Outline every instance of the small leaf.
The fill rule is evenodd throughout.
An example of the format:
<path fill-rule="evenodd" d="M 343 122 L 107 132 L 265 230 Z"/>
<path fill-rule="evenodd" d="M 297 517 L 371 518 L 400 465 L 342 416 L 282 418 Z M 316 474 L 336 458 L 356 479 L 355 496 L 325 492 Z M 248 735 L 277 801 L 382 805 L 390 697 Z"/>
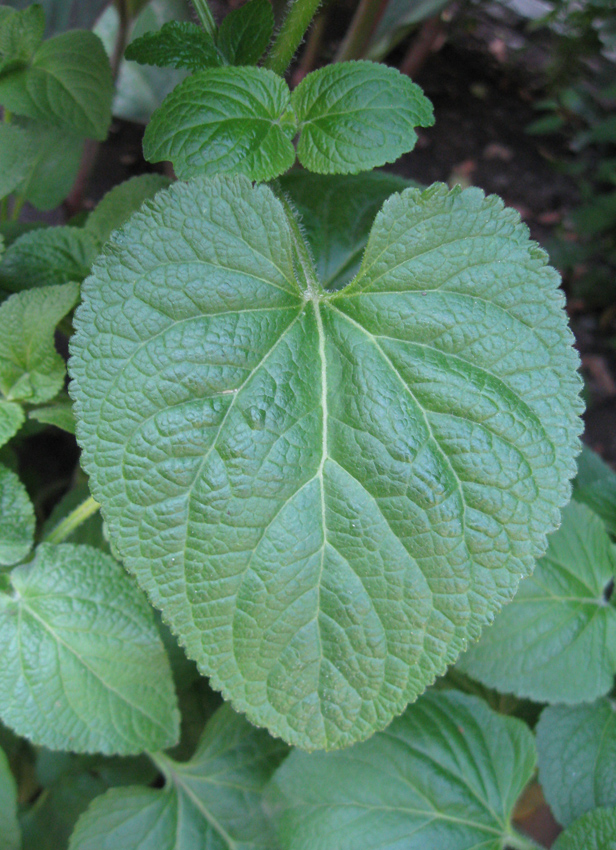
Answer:
<path fill-rule="evenodd" d="M 169 186 L 171 182 L 169 178 L 156 174 L 144 174 L 130 179 L 116 186 L 106 194 L 88 218 L 86 225 L 86 229 L 94 238 L 99 245 L 107 241 L 112 232 L 122 226 L 130 216 L 140 208 L 145 201 L 153 197 L 160 190 Z"/>
<path fill-rule="evenodd" d="M 59 399 L 52 405 L 38 408 L 29 412 L 29 418 L 44 424 L 52 425 L 71 434 L 75 435 L 76 426 L 72 403 L 68 398 L 66 399 Z"/>
<path fill-rule="evenodd" d="M 16 239 L 7 249 L 0 264 L 0 286 L 9 291 L 18 292 L 38 287 L 47 287 L 54 284 L 62 284 L 72 281 L 81 282 L 89 273 L 92 263 L 98 252 L 98 245 L 90 233 L 81 228 L 69 226 L 59 226 L 30 231 Z"/>
<path fill-rule="evenodd" d="M 594 452 L 585 445 L 578 459 L 578 471 L 577 476 L 573 483 L 573 493 L 576 500 L 587 505 L 603 519 L 610 534 L 616 537 L 616 473 Z"/>
<path fill-rule="evenodd" d="M 16 474 L 0 465 L 0 566 L 8 566 L 14 564 L 23 559 L 28 553 L 33 545 L 35 525 L 34 510 L 26 489 Z"/>
<path fill-rule="evenodd" d="M 179 720 L 169 664 L 148 603 L 115 559 L 87 546 L 41 544 L 32 563 L 16 568 L 10 575 L 14 595 L 0 595 L 0 654 L 4 661 L 0 670 L 0 712 L 3 722 L 38 745 L 74 751 L 128 754 L 171 746 L 177 740 Z"/>
<path fill-rule="evenodd" d="M 304 167 L 319 173 L 357 173 L 394 161 L 414 147 L 417 137 L 414 127 L 432 126 L 434 119 L 431 104 L 417 85 L 394 68 L 374 63 L 362 61 L 334 64 L 310 73 L 292 93 L 292 102 L 300 128 L 300 136 L 297 151 L 299 160 Z"/>
<path fill-rule="evenodd" d="M 13 402 L 8 402 L 0 397 L 0 447 L 6 444 L 19 430 L 25 420 L 25 415 L 21 405 Z M 0 376 L 2 373 L 2 360 L 0 355 Z M 0 352 L 2 348 L 1 338 L 2 334 L 0 329 Z"/>
<path fill-rule="evenodd" d="M 200 174 L 205 175 L 228 172 L 245 174 L 253 180 L 268 180 L 286 171 L 296 159 L 292 141 L 296 131 L 295 122 L 288 115 L 290 99 L 289 91 L 284 81 L 271 71 L 259 68 L 226 68 L 197 72 L 181 83 L 155 112 L 144 136 L 144 155 L 151 163 L 170 159 L 178 176 L 183 179 Z"/>
<path fill-rule="evenodd" d="M 578 820 L 563 833 L 559 837 L 553 845 L 551 850 L 616 850 L 616 808 L 598 808 L 581 816 Z"/>
<path fill-rule="evenodd" d="M 616 669 L 616 611 L 610 600 L 616 574 L 616 548 L 611 542 L 600 519 L 586 506 L 572 502 L 563 512 L 563 525 L 549 539 L 547 553 L 537 565 L 534 574 L 523 582 L 513 602 L 502 611 L 477 645 L 471 647 L 458 664 L 462 670 L 489 687 L 540 702 L 577 703 L 591 701 L 610 691 Z"/>
<path fill-rule="evenodd" d="M 274 16 L 272 6 L 269 0 L 250 0 L 241 7 L 230 11 L 223 20 L 218 31 L 217 42 L 218 46 L 230 64 L 238 66 L 249 66 L 257 63 L 267 48 L 274 29 Z"/>
<path fill-rule="evenodd" d="M 33 4 L 22 10 L 9 10 L 3 7 L 0 19 L 0 75 L 27 63 L 42 42 L 45 26 L 45 15 L 41 5 Z"/>
<path fill-rule="evenodd" d="M 466 850 L 470 848 L 502 850 L 511 831 L 511 817 L 518 798 L 533 774 L 536 756 L 532 734 L 523 722 L 494 713 L 482 700 L 453 691 L 427 693 L 386 729 L 367 741 L 339 753 L 307 754 L 294 750 L 274 776 L 268 792 L 268 801 L 284 850 L 340 850 L 345 848 L 408 850 Z"/>
<path fill-rule="evenodd" d="M 64 361 L 54 347 L 54 333 L 57 323 L 74 307 L 79 297 L 79 286 L 73 282 L 62 285 L 27 291 L 12 295 L 0 305 L 0 390 L 9 401 L 26 401 L 31 404 L 40 404 L 53 398 L 62 388 L 66 371 Z"/>
<path fill-rule="evenodd" d="M 397 191 L 401 191 L 414 184 L 401 177 L 383 172 L 373 172 L 360 175 L 344 176 L 322 176 L 302 170 L 295 170 L 280 178 L 280 186 L 289 197 L 299 214 L 304 234 L 311 249 L 317 271 L 324 288 L 333 291 L 341 288 L 357 274 L 375 216 L 387 198 Z"/>
<path fill-rule="evenodd" d="M 539 765 L 539 777 L 545 798 L 558 822 L 566 827 L 587 811 L 603 806 L 616 806 L 616 707 L 612 700 L 604 698 L 592 703 L 569 707 L 564 705 L 550 706 L 543 711 L 536 730 Z"/>
<path fill-rule="evenodd" d="M 2 124 L 0 128 L 0 198 L 3 198 L 13 192 L 21 185 L 32 165 L 34 156 L 27 134 L 17 126 Z"/>
<path fill-rule="evenodd" d="M 143 64 L 164 67 L 186 68 L 193 71 L 222 66 L 223 60 L 211 36 L 195 23 L 172 21 L 164 24 L 160 30 L 149 32 L 131 42 L 125 52 L 126 59 Z"/>
<path fill-rule="evenodd" d="M 81 161 L 84 144 L 83 138 L 58 128 L 21 118 L 17 124 L 27 135 L 31 154 L 28 171 L 22 184 L 18 188 L 18 193 L 23 196 L 38 209 L 44 211 L 54 209 L 67 197 L 75 181 Z"/>
<path fill-rule="evenodd" d="M 59 126 L 74 133 L 104 141 L 111 119 L 112 82 L 109 61 L 99 38 L 92 33 L 80 30 L 73 30 L 44 42 L 36 51 L 27 67 L 15 70 L 0 77 L 0 104 L 14 113 Z"/>
<path fill-rule="evenodd" d="M 4 751 L 0 748 L 0 847 L 4 850 L 21 850 L 21 838 L 17 815 L 17 787 Z"/>
<path fill-rule="evenodd" d="M 164 789 L 131 788 L 108 792 L 96 800 L 78 822 L 69 846 L 70 850 L 176 850 L 262 850 L 278 850 L 273 831 L 262 810 L 261 797 L 264 786 L 286 753 L 286 748 L 263 731 L 252 727 L 244 718 L 233 713 L 227 705 L 219 709 L 208 723 L 196 752 L 189 762 L 176 762 L 167 757 L 156 757 L 167 778 Z"/>
<path fill-rule="evenodd" d="M 108 525 L 110 540 L 205 675 L 253 722 L 304 748 L 343 747 L 382 728 L 446 668 L 515 591 L 521 576 L 530 573 L 569 496 L 580 427 L 579 377 L 557 277 L 515 213 L 477 190 L 410 189 L 389 199 L 375 220 L 358 276 L 340 292 L 324 292 L 309 265 L 308 250 L 270 189 L 237 177 L 174 183 L 133 216 L 94 264 L 76 320 L 71 369 L 83 463 Z"/>

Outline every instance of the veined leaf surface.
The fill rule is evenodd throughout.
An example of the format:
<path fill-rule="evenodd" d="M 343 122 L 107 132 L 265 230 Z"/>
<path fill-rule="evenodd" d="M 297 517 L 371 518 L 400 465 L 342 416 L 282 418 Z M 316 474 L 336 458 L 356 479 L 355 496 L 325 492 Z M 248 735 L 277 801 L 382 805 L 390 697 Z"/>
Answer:
<path fill-rule="evenodd" d="M 0 464 L 0 567 L 15 564 L 27 555 L 33 544 L 34 539 L 35 521 L 34 510 L 26 489 L 16 474 Z"/>
<path fill-rule="evenodd" d="M 553 850 L 616 850 L 616 808 L 598 808 L 583 815 L 576 821 L 563 833 L 559 837 L 553 846 Z"/>
<path fill-rule="evenodd" d="M 410 189 L 389 199 L 375 220 L 359 275 L 345 289 L 332 293 L 321 288 L 298 230 L 271 191 L 239 178 L 195 179 L 160 193 L 113 236 L 85 283 L 72 350 L 73 390 L 84 463 L 116 548 L 212 684 L 258 724 L 304 748 L 342 747 L 381 729 L 450 664 L 530 572 L 569 495 L 580 431 L 577 364 L 557 287 L 558 278 L 514 212 L 478 190 Z"/>

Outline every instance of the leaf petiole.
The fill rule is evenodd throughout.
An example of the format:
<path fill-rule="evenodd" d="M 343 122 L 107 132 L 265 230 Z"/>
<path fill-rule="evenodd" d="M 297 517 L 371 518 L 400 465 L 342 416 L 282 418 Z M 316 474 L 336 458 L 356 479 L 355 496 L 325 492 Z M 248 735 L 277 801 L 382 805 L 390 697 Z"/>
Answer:
<path fill-rule="evenodd" d="M 65 540 L 71 533 L 91 516 L 95 514 L 99 509 L 101 505 L 91 496 L 79 505 L 44 537 L 43 542 L 58 544 Z"/>
<path fill-rule="evenodd" d="M 296 0 L 290 8 L 265 61 L 264 66 L 278 74 L 284 76 L 309 26 L 321 3 L 321 0 Z"/>
<path fill-rule="evenodd" d="M 193 5 L 201 23 L 205 30 L 210 36 L 214 37 L 217 30 L 216 24 L 213 16 L 208 4 L 207 0 L 192 0 Z"/>

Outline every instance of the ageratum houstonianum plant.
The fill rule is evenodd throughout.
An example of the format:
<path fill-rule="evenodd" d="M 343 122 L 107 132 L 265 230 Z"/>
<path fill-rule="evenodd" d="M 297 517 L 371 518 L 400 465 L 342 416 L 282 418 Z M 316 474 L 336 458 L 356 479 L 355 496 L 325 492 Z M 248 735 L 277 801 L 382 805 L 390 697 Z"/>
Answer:
<path fill-rule="evenodd" d="M 84 223 L 7 235 L 0 284 L 9 295 L 0 307 L 0 434 L 13 438 L 26 414 L 68 429 L 74 427 L 52 331 L 77 302 L 69 370 L 82 462 L 93 495 L 71 492 L 36 539 L 32 504 L 15 471 L 0 468 L 0 647 L 0 718 L 14 733 L 29 740 L 55 769 L 40 772 L 45 803 L 18 811 L 9 762 L 0 757 L 0 836 L 10 850 L 44 832 L 45 819 L 57 817 L 58 784 L 92 770 L 100 783 L 67 826 L 71 850 L 276 850 L 530 848 L 536 845 L 510 825 L 517 800 L 536 770 L 535 737 L 522 720 L 495 712 L 497 691 L 554 705 L 539 723 L 540 781 L 561 823 L 587 818 L 561 839 L 562 849 L 611 826 L 610 796 L 572 803 L 557 776 L 563 734 L 584 710 L 589 754 L 578 770 L 592 779 L 593 749 L 603 737 L 616 654 L 611 590 L 616 564 L 608 532 L 613 478 L 594 456 L 584 454 L 566 524 L 559 528 L 580 446 L 580 381 L 558 276 L 513 210 L 477 189 L 418 186 L 375 169 L 413 148 L 417 129 L 433 123 L 432 107 L 417 85 L 390 67 L 363 61 L 333 64 L 309 74 L 292 92 L 283 77 L 319 2 L 295 0 L 276 35 L 269 0 L 250 0 L 216 26 L 206 2 L 199 0 L 199 23 L 172 22 L 131 42 L 128 60 L 185 69 L 187 75 L 154 113 L 143 138 L 149 161 L 171 160 L 178 181 L 149 174 L 113 189 Z M 4 155 L 17 169 L 4 188 L 3 216 L 17 218 L 32 184 L 16 143 L 61 128 L 102 138 L 109 121 L 109 69 L 89 77 L 78 45 L 93 46 L 89 32 L 42 40 L 42 12 L 35 5 L 20 13 L 0 6 L 0 102 L 5 108 Z M 476 646 L 481 632 L 533 571 L 534 575 Z M 58 750 L 101 756 L 63 756 L 71 770 L 53 760 Z M 472 643 L 456 669 L 422 695 Z M 212 714 L 216 699 L 199 674 L 228 702 Z M 99 504 L 106 526 L 93 525 Z"/>

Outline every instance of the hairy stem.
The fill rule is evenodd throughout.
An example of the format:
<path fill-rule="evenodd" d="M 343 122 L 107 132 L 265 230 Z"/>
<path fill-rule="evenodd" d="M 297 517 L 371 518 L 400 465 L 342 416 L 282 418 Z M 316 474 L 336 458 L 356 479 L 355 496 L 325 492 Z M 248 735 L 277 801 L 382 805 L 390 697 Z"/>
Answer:
<path fill-rule="evenodd" d="M 265 62 L 265 66 L 281 76 L 285 74 L 309 26 L 321 3 L 321 0 L 294 0 L 279 30 Z"/>
<path fill-rule="evenodd" d="M 334 62 L 346 61 L 362 57 L 370 39 L 387 7 L 389 0 L 360 0 L 359 4 L 349 28 L 334 57 Z"/>
<path fill-rule="evenodd" d="M 216 24 L 213 16 L 208 4 L 207 0 L 192 0 L 192 3 L 203 27 L 208 34 L 213 37 L 216 32 Z"/>
<path fill-rule="evenodd" d="M 96 513 L 100 507 L 99 503 L 91 496 L 79 505 L 43 538 L 43 542 L 57 544 L 65 540 L 71 533 L 91 516 Z"/>

